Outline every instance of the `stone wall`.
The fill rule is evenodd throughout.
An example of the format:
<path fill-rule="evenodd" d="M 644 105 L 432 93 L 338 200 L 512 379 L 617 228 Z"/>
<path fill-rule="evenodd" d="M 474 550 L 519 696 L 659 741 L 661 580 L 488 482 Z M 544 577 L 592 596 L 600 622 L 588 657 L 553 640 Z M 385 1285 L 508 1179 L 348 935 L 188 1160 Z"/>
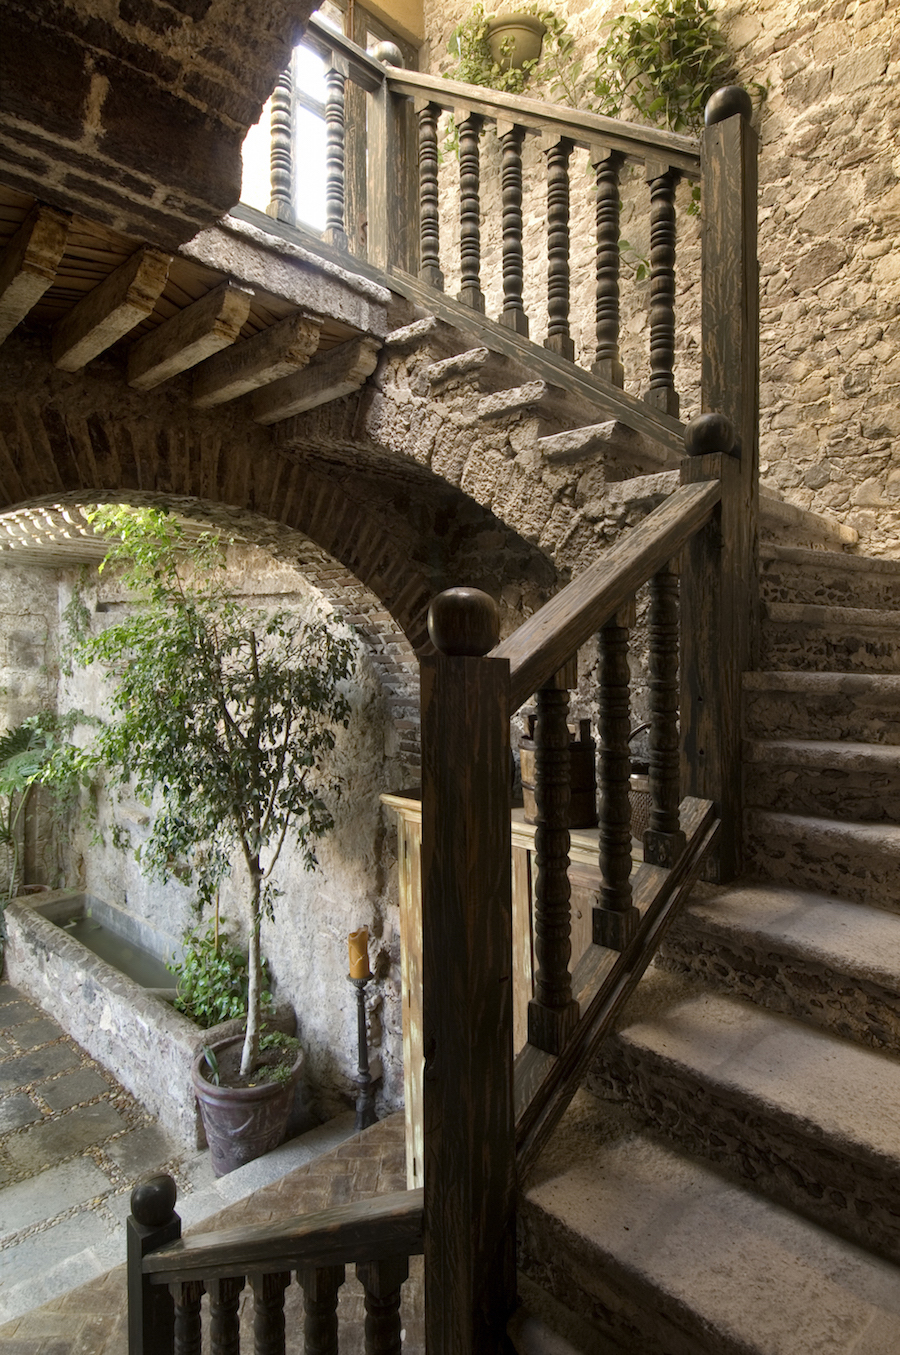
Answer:
<path fill-rule="evenodd" d="M 273 922 L 263 922 L 263 944 L 279 1001 L 289 1001 L 295 1009 L 307 1057 L 307 1070 L 317 1112 L 325 1116 L 345 1106 L 356 1067 L 355 991 L 347 980 L 347 934 L 364 923 L 372 935 L 372 965 L 377 978 L 368 993 L 371 1045 L 385 1077 L 379 1094 L 384 1110 L 402 1104 L 402 1062 L 399 919 L 395 881 L 395 836 L 379 798 L 384 790 L 402 785 L 403 772 L 398 741 L 377 671 L 361 643 L 351 695 L 352 712 L 349 730 L 340 731 L 332 767 L 343 781 L 334 830 L 318 844 L 319 867 L 306 873 L 288 841 L 274 878 L 280 893 Z M 115 802 L 100 785 L 92 797 L 94 813 L 81 816 L 74 830 L 67 884 L 131 911 L 174 939 L 196 921 L 192 890 L 174 878 L 164 887 L 144 877 L 135 854 L 149 833 L 152 807 L 126 796 Z M 302 615 L 323 599 L 299 573 L 254 547 L 231 549 L 229 587 L 250 606 L 283 607 Z M 105 689 L 95 670 L 78 670 L 60 683 L 60 708 L 103 714 Z M 92 577 L 87 594 L 90 606 L 109 618 L 128 605 L 119 585 L 106 574 Z M 220 910 L 233 937 L 245 937 L 237 891 L 242 883 L 239 870 L 221 891 Z M 74 577 L 67 572 L 60 589 L 60 605 L 66 606 Z"/>
<path fill-rule="evenodd" d="M 761 354 L 762 362 L 761 474 L 763 482 L 800 507 L 831 515 L 860 533 L 861 551 L 900 556 L 900 247 L 900 162 L 896 145 L 900 120 L 900 20 L 896 6 L 884 0 L 744 0 L 720 5 L 720 13 L 742 80 L 770 86 L 767 100 L 755 117 L 761 137 L 760 186 Z M 679 346 L 675 364 L 683 419 L 698 411 L 699 306 L 697 220 L 680 213 L 679 262 L 689 289 L 678 297 Z M 582 361 L 592 359 L 593 291 L 589 181 L 584 164 L 573 157 L 573 336 Z M 545 326 L 545 196 L 538 148 L 526 143 L 526 305 L 532 317 L 531 337 L 541 340 Z M 489 311 L 499 302 L 499 230 L 496 141 L 491 132 L 484 135 L 483 280 Z M 640 394 L 645 382 L 647 334 L 646 285 L 625 286 L 622 347 L 627 388 Z M 422 68 L 448 70 L 447 38 L 469 7 L 458 2 L 440 6 L 425 0 L 427 42 Z M 621 8 L 602 0 L 557 5 L 578 40 L 578 55 L 592 59 L 606 19 Z M 639 255 L 646 254 L 647 232 L 642 185 L 635 176 L 623 185 L 622 233 Z M 459 287 L 453 259 L 459 229 L 449 208 L 444 213 L 442 246 L 448 293 Z M 448 200 L 458 171 L 452 151 L 441 166 Z M 545 97 L 537 84 L 529 92 Z"/>

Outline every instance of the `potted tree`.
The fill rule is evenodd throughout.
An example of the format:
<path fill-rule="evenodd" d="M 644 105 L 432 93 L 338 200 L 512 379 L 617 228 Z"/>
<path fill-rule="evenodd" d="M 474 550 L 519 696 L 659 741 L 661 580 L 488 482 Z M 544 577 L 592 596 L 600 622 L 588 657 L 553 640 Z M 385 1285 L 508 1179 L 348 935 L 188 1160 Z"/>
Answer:
<path fill-rule="evenodd" d="M 307 870 L 316 865 L 315 843 L 334 823 L 329 802 L 339 787 L 326 770 L 337 726 L 347 726 L 350 707 L 343 684 L 351 673 L 354 655 L 353 632 L 320 613 L 301 620 L 284 609 L 271 613 L 248 609 L 226 593 L 222 544 L 208 533 L 189 546 L 177 521 L 163 512 L 117 507 L 97 510 L 92 519 L 113 543 L 103 563 L 120 563 L 136 604 L 123 619 L 92 635 L 83 607 L 70 609 L 75 631 L 72 657 L 81 666 L 100 661 L 114 679 L 109 718 L 79 756 L 83 763 L 106 768 L 113 786 L 129 785 L 138 796 L 156 797 L 152 828 L 141 852 L 141 869 L 165 882 L 173 873 L 195 882 L 201 904 L 210 904 L 232 867 L 242 877 L 249 957 L 246 1033 L 236 1042 L 218 1043 L 197 1056 L 193 1079 L 218 1175 L 276 1145 L 283 1136 L 293 1084 L 301 1069 L 299 1049 L 278 1032 L 262 1032 L 264 980 L 259 931 L 264 914 L 271 916 L 277 892 L 271 877 L 288 837 Z M 239 1142 L 235 1126 L 246 1126 Z"/>

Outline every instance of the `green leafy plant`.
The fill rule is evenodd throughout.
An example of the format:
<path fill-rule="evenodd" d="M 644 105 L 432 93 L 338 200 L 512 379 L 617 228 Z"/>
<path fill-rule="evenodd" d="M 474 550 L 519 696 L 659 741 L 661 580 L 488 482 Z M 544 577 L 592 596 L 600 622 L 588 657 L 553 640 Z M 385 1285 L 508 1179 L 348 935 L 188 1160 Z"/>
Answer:
<path fill-rule="evenodd" d="M 356 646 L 351 631 L 319 613 L 302 620 L 283 610 L 267 613 L 246 608 L 227 594 L 220 541 L 207 533 L 189 546 L 175 519 L 159 511 L 112 507 L 92 513 L 92 522 L 112 543 L 103 565 L 120 563 L 136 604 L 123 619 L 72 644 L 77 665 L 103 664 L 112 679 L 111 717 L 79 755 L 81 766 L 106 768 L 110 783 L 149 800 L 158 791 L 152 827 L 141 853 L 141 869 L 164 882 L 174 873 L 194 881 L 201 904 L 211 904 L 236 859 L 243 874 L 249 950 L 247 1029 L 241 1060 L 241 1075 L 247 1077 L 257 1064 L 264 983 L 260 942 L 261 917 L 272 914 L 276 892 L 271 876 L 289 834 L 298 859 L 309 870 L 316 865 L 315 843 L 334 823 L 331 806 L 340 788 L 326 768 L 338 726 L 347 726 L 350 708 L 344 685 L 351 674 Z"/>
<path fill-rule="evenodd" d="M 167 966 L 177 980 L 176 1008 L 202 1027 L 207 1028 L 231 1019 L 244 1018 L 247 1012 L 250 974 L 247 954 L 231 942 L 216 917 L 204 928 L 200 925 L 187 931 L 183 939 L 183 958 L 181 962 L 171 962 Z M 270 1006 L 272 999 L 266 980 L 267 966 L 262 961 L 264 980 L 261 996 L 262 1006 Z"/>
<path fill-rule="evenodd" d="M 674 131 L 697 131 L 702 126 L 704 106 L 717 88 L 734 82 L 736 75 L 734 62 L 710 0 L 644 0 L 615 19 L 604 44 L 599 48 L 593 78 L 593 107 L 609 117 L 636 116 Z"/>
<path fill-rule="evenodd" d="M 513 67 L 507 62 L 495 62 L 488 40 L 489 19 L 480 0 L 476 0 L 471 11 L 452 32 L 447 49 L 457 62 L 447 77 L 469 84 L 520 94 L 526 88 L 537 61 L 526 61 L 522 67 Z"/>
<path fill-rule="evenodd" d="M 35 788 L 42 784 L 49 787 L 57 813 L 62 814 L 70 803 L 80 778 L 74 769 L 64 767 L 63 755 L 69 746 L 69 737 L 78 717 L 74 715 L 58 716 L 49 712 L 42 712 L 26 719 L 18 726 L 0 735 L 0 843 L 6 850 L 9 867 L 4 903 L 14 896 L 20 872 L 20 852 L 22 831 Z M 6 935 L 0 912 L 0 939 Z"/>

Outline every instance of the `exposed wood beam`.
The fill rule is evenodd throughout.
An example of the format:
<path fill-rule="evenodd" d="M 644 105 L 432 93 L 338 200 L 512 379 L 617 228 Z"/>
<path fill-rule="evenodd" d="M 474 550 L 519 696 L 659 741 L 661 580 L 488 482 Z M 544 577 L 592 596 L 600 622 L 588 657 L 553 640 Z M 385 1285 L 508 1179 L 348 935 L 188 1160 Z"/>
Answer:
<path fill-rule="evenodd" d="M 318 346 L 322 319 L 296 313 L 228 350 L 208 359 L 194 375 L 192 404 L 196 407 L 207 408 L 233 400 L 250 391 L 290 376 L 306 366 Z"/>
<path fill-rule="evenodd" d="M 54 281 L 57 269 L 64 253 L 71 218 L 68 214 L 51 207 L 35 205 L 0 257 L 0 343 L 28 313 Z"/>
<path fill-rule="evenodd" d="M 144 246 L 84 297 L 54 329 L 52 344 L 53 363 L 64 371 L 77 371 L 131 330 L 152 312 L 165 287 L 172 255 Z"/>
<path fill-rule="evenodd" d="M 141 338 L 130 348 L 128 362 L 128 385 L 139 390 L 147 390 L 156 386 L 234 343 L 248 317 L 253 294 L 251 290 L 226 282 L 166 321 L 155 330 Z"/>
<path fill-rule="evenodd" d="M 262 424 L 271 424 L 322 405 L 359 389 L 375 368 L 382 341 L 368 335 L 348 342 L 335 349 L 325 358 L 302 372 L 279 381 L 254 395 L 252 418 Z"/>

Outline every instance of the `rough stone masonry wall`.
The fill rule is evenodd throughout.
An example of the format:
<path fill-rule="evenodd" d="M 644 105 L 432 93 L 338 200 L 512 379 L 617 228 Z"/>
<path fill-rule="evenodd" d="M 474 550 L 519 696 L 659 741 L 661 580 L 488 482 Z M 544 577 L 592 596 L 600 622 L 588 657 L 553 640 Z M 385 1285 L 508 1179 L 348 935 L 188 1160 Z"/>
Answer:
<path fill-rule="evenodd" d="M 279 1001 L 288 1000 L 296 1010 L 315 1110 L 324 1116 L 346 1106 L 356 1068 L 355 991 L 347 980 L 347 933 L 361 925 L 370 927 L 372 966 L 377 978 L 368 991 L 370 1043 L 385 1077 L 379 1095 L 384 1110 L 395 1110 L 402 1102 L 402 1062 L 399 916 L 391 833 L 379 797 L 384 788 L 401 784 L 399 743 L 388 713 L 381 681 L 362 645 L 351 691 L 352 714 L 349 730 L 339 732 L 332 767 L 344 781 L 335 812 L 336 827 L 317 844 L 319 866 L 307 873 L 287 843 L 273 879 L 281 894 L 276 903 L 274 922 L 264 921 L 262 940 Z M 96 799 L 96 821 L 82 816 L 74 830 L 68 885 L 130 910 L 175 940 L 197 920 L 191 889 L 173 878 L 165 886 L 144 877 L 134 854 L 149 833 L 151 808 L 126 796 L 115 804 L 100 787 Z M 254 547 L 234 547 L 229 553 L 229 588 L 250 607 L 285 608 L 301 615 L 322 602 L 321 595 L 297 572 Z M 105 688 L 95 669 L 79 670 L 60 684 L 60 707 L 103 713 Z M 112 620 L 127 604 L 116 582 L 105 574 L 89 581 L 88 603 Z M 239 871 L 221 890 L 220 909 L 231 935 L 244 939 L 243 913 L 236 894 L 242 880 Z M 64 575 L 58 601 L 63 609 L 70 596 L 74 575 Z"/>
<path fill-rule="evenodd" d="M 860 551 L 900 556 L 900 156 L 897 133 L 900 126 L 900 12 L 892 0 L 743 0 L 720 5 L 720 15 L 743 81 L 769 84 L 769 95 L 756 119 L 760 130 L 761 413 L 761 480 L 800 507 L 830 514 L 860 532 Z M 697 222 L 680 214 L 679 266 L 689 290 L 677 296 L 679 335 L 676 371 L 683 419 L 697 412 L 699 321 Z M 544 337 L 545 208 L 538 151 L 525 147 L 533 188 L 526 200 L 526 288 L 534 338 Z M 573 214 L 573 335 L 582 361 L 592 360 L 593 291 L 590 212 L 581 206 Z M 483 276 L 489 311 L 499 297 L 499 214 L 489 210 L 498 198 L 492 179 L 497 147 L 484 135 Z M 640 394 L 646 369 L 647 325 L 643 304 L 647 289 L 639 286 L 625 298 L 622 345 L 627 387 Z M 604 22 L 622 7 L 574 0 L 558 7 L 578 39 L 578 54 L 590 60 L 604 31 Z M 447 39 L 468 5 L 438 5 L 425 0 L 428 45 L 422 65 L 448 70 Z M 641 254 L 647 251 L 640 181 L 624 183 L 622 233 Z M 459 229 L 448 206 L 442 223 L 448 293 L 459 288 L 452 261 Z M 590 188 L 582 164 L 573 158 L 573 200 Z M 448 189 L 459 170 L 451 154 L 441 167 Z"/>

